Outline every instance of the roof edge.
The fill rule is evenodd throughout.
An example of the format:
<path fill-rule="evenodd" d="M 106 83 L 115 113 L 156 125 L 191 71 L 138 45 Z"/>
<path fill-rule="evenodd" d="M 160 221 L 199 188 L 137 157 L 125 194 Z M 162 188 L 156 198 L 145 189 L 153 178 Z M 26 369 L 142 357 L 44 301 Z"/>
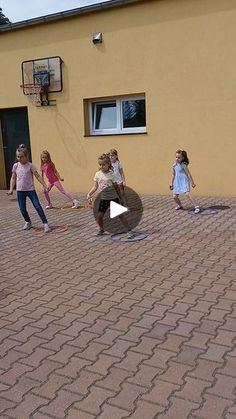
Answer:
<path fill-rule="evenodd" d="M 52 14 L 46 15 L 39 17 L 17 22 L 4 25 L 0 25 L 0 32 L 10 31 L 16 29 L 18 29 L 48 22 L 55 21 L 74 16 L 108 9 L 115 7 L 127 5 L 129 4 L 144 1 L 142 0 L 109 0 L 106 2 L 102 2 L 78 8 Z"/>

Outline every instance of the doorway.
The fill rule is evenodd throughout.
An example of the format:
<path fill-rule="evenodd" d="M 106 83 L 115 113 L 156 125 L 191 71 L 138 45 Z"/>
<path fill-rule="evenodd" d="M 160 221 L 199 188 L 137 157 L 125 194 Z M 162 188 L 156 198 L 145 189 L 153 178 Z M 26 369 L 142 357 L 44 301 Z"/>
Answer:
<path fill-rule="evenodd" d="M 0 180 L 2 184 L 1 187 L 5 189 L 9 188 L 10 180 L 12 171 L 12 167 L 15 162 L 15 153 L 18 146 L 23 143 L 27 148 L 29 152 L 29 155 L 31 155 L 30 144 L 29 127 L 28 120 L 28 112 L 26 107 L 22 108 L 16 108 L 6 109 L 0 110 L 0 133 L 3 152 L 3 172 Z"/>

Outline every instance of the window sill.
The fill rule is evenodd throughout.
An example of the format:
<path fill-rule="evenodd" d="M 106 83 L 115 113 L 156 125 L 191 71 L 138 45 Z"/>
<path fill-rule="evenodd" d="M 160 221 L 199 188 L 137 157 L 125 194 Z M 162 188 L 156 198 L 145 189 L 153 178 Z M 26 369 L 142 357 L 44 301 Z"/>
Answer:
<path fill-rule="evenodd" d="M 148 134 L 147 130 L 146 132 L 129 133 L 120 133 L 104 134 L 88 134 L 84 135 L 84 138 L 102 137 L 117 136 L 135 136 L 146 135 Z"/>

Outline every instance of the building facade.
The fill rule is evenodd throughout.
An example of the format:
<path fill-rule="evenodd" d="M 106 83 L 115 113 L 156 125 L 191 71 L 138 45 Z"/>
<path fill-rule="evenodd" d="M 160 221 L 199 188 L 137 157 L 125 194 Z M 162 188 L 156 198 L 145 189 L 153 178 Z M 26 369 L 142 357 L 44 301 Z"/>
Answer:
<path fill-rule="evenodd" d="M 234 196 L 236 192 L 235 182 L 236 128 L 235 108 L 236 104 L 235 40 L 236 36 L 236 0 L 150 0 L 126 1 L 112 0 L 107 3 L 19 23 L 0 28 L 0 69 L 1 79 L 0 102 L 0 188 L 7 189 L 16 145 L 26 143 L 30 145 L 33 163 L 39 167 L 41 150 L 48 149 L 69 190 L 86 192 L 91 186 L 97 166 L 97 157 L 112 148 L 117 149 L 125 170 L 128 185 L 140 193 L 151 194 L 168 194 L 175 149 L 183 148 L 189 152 L 190 168 L 197 186 L 196 195 Z M 60 57 L 63 86 L 62 92 L 50 93 L 49 98 L 55 106 L 35 106 L 22 91 L 22 62 L 47 57 Z"/>

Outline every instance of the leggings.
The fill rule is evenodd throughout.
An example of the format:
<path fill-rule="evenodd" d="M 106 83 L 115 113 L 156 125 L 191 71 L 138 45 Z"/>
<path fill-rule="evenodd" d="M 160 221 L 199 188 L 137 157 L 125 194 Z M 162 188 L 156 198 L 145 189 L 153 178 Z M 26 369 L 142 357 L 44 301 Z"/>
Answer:
<path fill-rule="evenodd" d="M 47 220 L 35 190 L 31 191 L 17 191 L 17 197 L 20 210 L 23 217 L 26 222 L 30 222 L 31 221 L 28 213 L 26 207 L 26 201 L 27 197 L 29 197 L 43 224 L 47 224 Z"/>
<path fill-rule="evenodd" d="M 48 183 L 46 192 L 44 192 L 46 200 L 47 200 L 48 205 L 52 205 L 51 202 L 49 195 L 49 193 L 53 186 L 55 186 L 59 191 L 60 192 L 68 197 L 70 201 L 73 201 L 73 197 L 71 193 L 67 192 L 63 187 L 60 181 L 55 181 L 53 184 L 49 183 Z"/>

